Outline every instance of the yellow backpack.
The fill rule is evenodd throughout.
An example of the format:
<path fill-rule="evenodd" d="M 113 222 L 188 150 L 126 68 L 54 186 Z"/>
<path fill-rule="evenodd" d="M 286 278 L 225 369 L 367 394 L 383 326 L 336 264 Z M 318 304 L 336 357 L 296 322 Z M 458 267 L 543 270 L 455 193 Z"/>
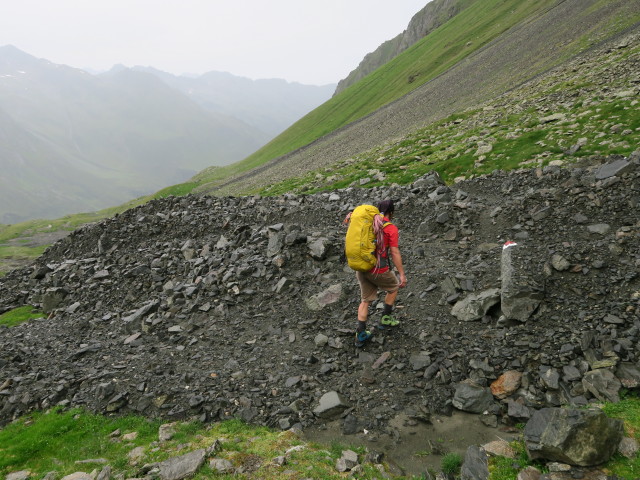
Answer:
<path fill-rule="evenodd" d="M 384 244 L 382 234 L 382 229 L 392 222 L 383 222 L 383 216 L 380 212 L 377 207 L 370 205 L 360 205 L 353 210 L 348 218 L 349 224 L 345 239 L 345 253 L 349 267 L 357 271 L 366 272 L 378 265 L 379 257 L 378 247 L 382 248 Z"/>

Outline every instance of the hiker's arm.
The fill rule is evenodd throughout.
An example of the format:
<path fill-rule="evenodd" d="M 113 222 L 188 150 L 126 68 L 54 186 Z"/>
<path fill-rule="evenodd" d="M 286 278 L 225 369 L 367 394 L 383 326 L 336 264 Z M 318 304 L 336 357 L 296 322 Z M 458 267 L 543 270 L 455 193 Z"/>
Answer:
<path fill-rule="evenodd" d="M 407 283 L 407 279 L 405 273 L 403 265 L 400 251 L 398 247 L 390 247 L 390 253 L 393 263 L 399 274 L 400 286 L 401 288 L 405 287 Z"/>

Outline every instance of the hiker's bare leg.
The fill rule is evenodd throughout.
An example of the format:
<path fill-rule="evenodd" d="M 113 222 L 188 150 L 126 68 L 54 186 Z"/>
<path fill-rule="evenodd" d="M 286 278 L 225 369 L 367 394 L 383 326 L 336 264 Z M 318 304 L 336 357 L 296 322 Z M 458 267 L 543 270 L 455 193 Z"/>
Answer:
<path fill-rule="evenodd" d="M 365 322 L 367 321 L 369 305 L 371 303 L 367 301 L 361 301 L 361 302 L 358 309 L 358 321 L 361 322 Z"/>
<path fill-rule="evenodd" d="M 385 296 L 385 301 L 384 299 L 385 304 L 393 306 L 396 300 L 398 292 L 398 290 L 397 290 L 393 292 L 387 292 Z"/>

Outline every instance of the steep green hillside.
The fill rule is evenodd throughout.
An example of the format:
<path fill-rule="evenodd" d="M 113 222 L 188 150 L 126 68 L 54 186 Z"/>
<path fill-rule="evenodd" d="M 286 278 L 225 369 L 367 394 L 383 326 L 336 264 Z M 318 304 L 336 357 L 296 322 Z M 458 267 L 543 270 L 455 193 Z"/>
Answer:
<path fill-rule="evenodd" d="M 373 112 L 382 106 L 399 98 L 437 76 L 521 21 L 554 4 L 556 0 L 544 0 L 537 2 L 523 2 L 516 0 L 488 0 L 474 4 L 393 60 L 307 115 L 265 146 L 242 161 L 229 166 L 206 170 L 192 179 L 200 184 L 217 181 L 258 166 L 269 160 L 288 153 Z"/>
<path fill-rule="evenodd" d="M 356 69 L 352 70 L 348 76 L 339 82 L 335 92 L 336 95 L 382 66 L 416 43 L 468 7 L 479 0 L 433 0 L 413 16 L 406 29 L 394 38 L 383 43 L 375 50 L 367 54 Z"/>

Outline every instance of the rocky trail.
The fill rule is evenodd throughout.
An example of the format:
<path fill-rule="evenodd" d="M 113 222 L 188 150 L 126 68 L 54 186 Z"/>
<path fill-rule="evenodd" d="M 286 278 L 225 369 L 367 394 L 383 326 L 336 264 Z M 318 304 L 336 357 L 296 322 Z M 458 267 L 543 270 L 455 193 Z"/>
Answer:
<path fill-rule="evenodd" d="M 435 175 L 423 177 L 409 186 L 345 190 L 306 196 L 220 198 L 195 196 L 157 200 L 104 221 L 81 228 L 54 244 L 32 265 L 0 278 L 0 313 L 29 303 L 43 308 L 47 318 L 0 330 L 0 420 L 3 424 L 30 411 L 58 405 L 79 406 L 107 414 L 133 413 L 170 420 L 192 418 L 214 421 L 235 417 L 281 429 L 315 429 L 333 421 L 346 434 L 394 435 L 401 417 L 409 427 L 458 410 L 478 414 L 485 426 L 507 428 L 524 421 L 544 406 L 580 405 L 618 398 L 620 389 L 640 386 L 637 343 L 640 339 L 640 151 L 628 157 L 589 158 L 572 165 L 498 172 L 445 187 Z M 402 325 L 380 333 L 363 349 L 354 348 L 353 339 L 359 293 L 353 273 L 342 261 L 343 218 L 353 207 L 383 198 L 397 199 L 396 220 L 409 285 L 400 292 L 397 311 Z M 505 250 L 507 240 L 518 244 Z M 372 311 L 372 324 L 380 314 Z"/>

